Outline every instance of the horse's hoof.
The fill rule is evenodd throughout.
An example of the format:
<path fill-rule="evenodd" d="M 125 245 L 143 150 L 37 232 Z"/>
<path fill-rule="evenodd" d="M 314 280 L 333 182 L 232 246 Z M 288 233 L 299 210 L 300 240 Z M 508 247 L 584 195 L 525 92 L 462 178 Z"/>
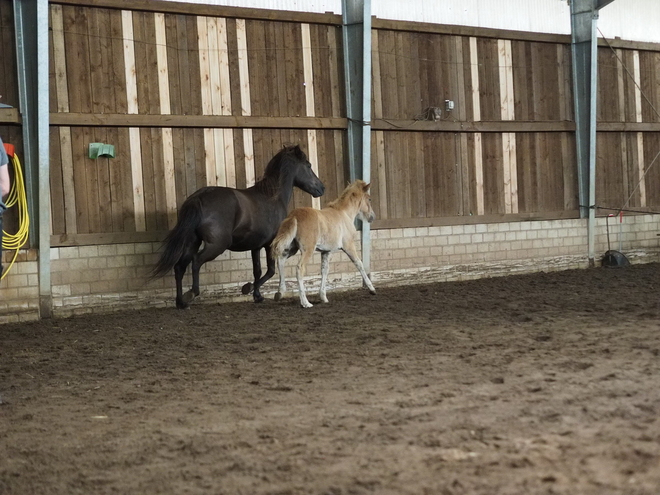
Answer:
<path fill-rule="evenodd" d="M 301 303 L 301 306 L 306 309 L 312 308 L 313 306 L 314 305 L 308 302 L 305 304 L 306 303 Z"/>
<path fill-rule="evenodd" d="M 376 291 L 375 290 L 371 290 L 368 292 L 372 295 L 376 295 Z"/>
<path fill-rule="evenodd" d="M 181 310 L 185 309 L 189 309 L 189 304 L 185 302 L 181 301 L 177 301 L 176 304 L 177 309 L 181 309 Z"/>
<path fill-rule="evenodd" d="M 277 292 L 274 297 L 275 302 L 276 301 L 280 301 L 283 297 L 283 296 L 281 292 Z"/>
<path fill-rule="evenodd" d="M 264 301 L 264 297 L 261 295 L 257 295 L 259 296 L 254 296 L 254 302 L 256 303 L 260 303 Z"/>
<path fill-rule="evenodd" d="M 189 291 L 185 293 L 184 293 L 182 297 L 182 300 L 185 305 L 184 307 L 187 307 L 195 298 L 196 297 L 193 291 Z"/>
<path fill-rule="evenodd" d="M 246 295 L 250 293 L 252 290 L 252 283 L 249 282 L 243 285 L 241 290 L 242 292 L 242 294 Z"/>

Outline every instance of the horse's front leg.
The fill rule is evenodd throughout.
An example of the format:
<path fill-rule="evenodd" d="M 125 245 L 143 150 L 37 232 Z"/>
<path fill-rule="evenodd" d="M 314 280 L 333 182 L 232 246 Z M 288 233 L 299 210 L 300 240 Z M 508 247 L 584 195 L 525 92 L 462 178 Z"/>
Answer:
<path fill-rule="evenodd" d="M 375 289 L 371 281 L 367 275 L 364 269 L 362 262 L 358 256 L 353 243 L 349 241 L 345 241 L 344 246 L 342 249 L 348 256 L 354 264 L 358 270 L 361 275 L 366 286 L 368 287 L 370 294 L 375 295 L 376 293 Z"/>
<path fill-rule="evenodd" d="M 260 293 L 260 287 L 265 283 L 271 278 L 272 278 L 275 272 L 275 261 L 272 255 L 272 249 L 269 243 L 264 249 L 265 249 L 267 264 L 267 270 L 263 277 L 262 277 L 257 280 L 256 273 L 255 274 L 255 283 L 254 294 L 255 302 L 259 302 L 263 301 L 263 297 Z M 261 268 L 259 271 L 259 276 L 261 273 Z"/>

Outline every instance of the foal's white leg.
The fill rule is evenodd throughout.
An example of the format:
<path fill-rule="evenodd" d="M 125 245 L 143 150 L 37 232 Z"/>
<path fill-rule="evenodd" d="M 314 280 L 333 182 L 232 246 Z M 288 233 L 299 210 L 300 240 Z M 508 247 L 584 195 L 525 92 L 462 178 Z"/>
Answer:
<path fill-rule="evenodd" d="M 279 289 L 275 296 L 275 300 L 278 301 L 284 297 L 286 290 L 285 272 L 284 274 L 285 266 L 286 256 L 278 258 L 279 285 Z"/>
<path fill-rule="evenodd" d="M 330 252 L 322 252 L 321 257 L 321 281 L 320 290 L 319 294 L 322 302 L 327 303 L 329 302 L 326 296 L 326 289 L 327 277 L 329 269 L 329 262 Z"/>
<path fill-rule="evenodd" d="M 367 286 L 371 294 L 375 296 L 376 292 L 375 289 L 371 281 L 368 277 L 365 271 L 362 263 L 358 256 L 352 243 L 347 243 L 342 249 L 349 257 L 353 263 L 354 263 L 362 277 L 364 282 Z"/>
<path fill-rule="evenodd" d="M 307 300 L 304 282 L 304 280 L 306 270 L 306 266 L 308 261 L 311 256 L 308 251 L 301 251 L 301 257 L 299 263 L 297 267 L 297 277 L 299 293 L 300 303 L 303 308 L 311 308 L 313 305 Z"/>

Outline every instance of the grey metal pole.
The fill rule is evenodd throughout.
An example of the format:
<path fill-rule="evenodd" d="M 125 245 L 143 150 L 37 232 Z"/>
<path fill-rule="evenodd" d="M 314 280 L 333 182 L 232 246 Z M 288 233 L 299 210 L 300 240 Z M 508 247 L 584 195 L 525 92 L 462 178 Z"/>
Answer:
<path fill-rule="evenodd" d="M 370 182 L 371 149 L 371 0 L 342 0 L 343 38 L 344 68 L 348 125 L 348 149 L 349 177 L 351 182 L 358 178 Z M 371 240 L 369 224 L 362 222 L 361 229 L 362 259 L 366 273 L 370 273 L 370 260 Z"/>
<path fill-rule="evenodd" d="M 596 202 L 596 162 L 597 116 L 597 75 L 598 69 L 597 50 L 598 46 L 597 41 L 597 29 L 598 11 L 594 10 L 592 14 L 591 27 L 591 50 L 590 73 L 590 105 L 589 128 L 589 200 L 588 204 L 589 208 L 588 225 L 588 252 L 589 266 L 595 266 L 595 228 L 596 210 L 595 206 Z"/>
<path fill-rule="evenodd" d="M 364 0 L 363 11 L 363 64 L 362 87 L 362 119 L 363 123 L 362 130 L 362 179 L 369 184 L 371 180 L 371 101 L 372 97 L 371 90 L 372 67 L 371 46 L 371 0 Z M 371 274 L 370 265 L 371 243 L 370 224 L 367 222 L 362 222 L 361 238 L 362 250 L 362 261 L 367 274 Z"/>
<path fill-rule="evenodd" d="M 52 308 L 51 275 L 50 250 L 51 246 L 50 240 L 51 230 L 50 207 L 50 178 L 49 155 L 49 75 L 48 71 L 49 35 L 48 25 L 49 11 L 49 5 L 48 0 L 38 0 L 37 7 L 37 101 L 37 123 L 38 158 L 39 222 L 39 277 L 40 317 L 51 317 Z"/>
<path fill-rule="evenodd" d="M 24 161 L 27 189 L 28 210 L 32 220 L 29 233 L 32 247 L 35 239 L 38 249 L 39 303 L 41 317 L 50 317 L 52 312 L 51 272 L 50 259 L 50 181 L 49 158 L 49 85 L 48 62 L 49 45 L 48 28 L 48 0 L 13 0 L 15 24 L 20 107 L 23 129 Z"/>

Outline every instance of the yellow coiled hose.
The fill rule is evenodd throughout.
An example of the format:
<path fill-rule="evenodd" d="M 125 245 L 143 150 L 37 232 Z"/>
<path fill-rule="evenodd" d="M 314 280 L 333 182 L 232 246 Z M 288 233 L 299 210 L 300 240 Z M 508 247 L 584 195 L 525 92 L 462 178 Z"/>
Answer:
<path fill-rule="evenodd" d="M 15 154 L 9 158 L 13 166 L 14 175 L 10 190 L 5 203 L 8 208 L 17 205 L 19 226 L 18 231 L 14 234 L 9 234 L 3 230 L 3 236 L 2 245 L 3 249 L 12 250 L 16 250 L 11 262 L 8 267 L 5 267 L 1 280 L 5 278 L 17 258 L 19 250 L 27 243 L 30 220 L 28 212 L 26 192 L 22 169 L 18 156 Z"/>

